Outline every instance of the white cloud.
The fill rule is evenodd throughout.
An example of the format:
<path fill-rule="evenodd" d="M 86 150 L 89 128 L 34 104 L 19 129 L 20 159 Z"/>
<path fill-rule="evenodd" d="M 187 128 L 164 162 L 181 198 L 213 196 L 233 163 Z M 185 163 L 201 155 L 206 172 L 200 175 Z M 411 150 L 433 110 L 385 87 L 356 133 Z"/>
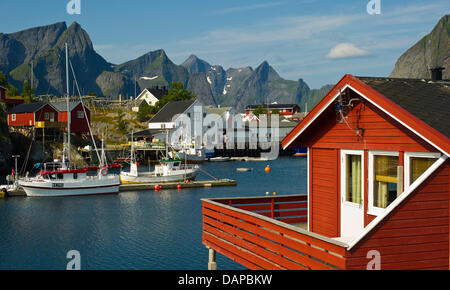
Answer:
<path fill-rule="evenodd" d="M 348 58 L 359 57 L 363 56 L 370 55 L 370 52 L 366 50 L 359 48 L 353 44 L 352 43 L 344 42 L 346 43 L 341 43 L 336 46 L 330 50 L 329 54 L 325 57 L 332 59 Z"/>
<path fill-rule="evenodd" d="M 234 7 L 223 9 L 219 11 L 215 11 L 214 14 L 226 14 L 235 12 L 239 12 L 251 10 L 267 8 L 283 5 L 287 4 L 285 3 L 287 2 L 275 2 L 271 3 L 268 3 L 252 5 L 246 6 Z"/>

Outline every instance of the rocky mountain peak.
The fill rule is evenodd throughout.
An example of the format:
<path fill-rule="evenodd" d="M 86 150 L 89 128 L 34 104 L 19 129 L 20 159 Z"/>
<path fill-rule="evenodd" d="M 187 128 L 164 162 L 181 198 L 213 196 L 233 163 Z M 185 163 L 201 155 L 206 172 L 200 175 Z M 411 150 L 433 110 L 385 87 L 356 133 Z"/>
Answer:
<path fill-rule="evenodd" d="M 188 72 L 192 74 L 195 73 L 203 73 L 207 74 L 210 69 L 211 69 L 211 65 L 210 64 L 194 55 L 191 55 L 186 61 L 181 64 L 182 67 L 186 68 Z"/>
<path fill-rule="evenodd" d="M 262 81 L 266 82 L 269 81 L 274 81 L 280 79 L 282 79 L 281 78 L 275 70 L 271 67 L 267 61 L 264 61 L 261 65 L 256 68 L 254 72 L 257 77 Z"/>
<path fill-rule="evenodd" d="M 422 78 L 427 79 L 431 78 L 429 69 L 437 66 L 447 68 L 443 72 L 443 79 L 450 79 L 450 15 L 444 15 L 431 32 L 420 40 L 412 47 L 405 52 L 397 61 L 390 77 L 407 78 Z"/>

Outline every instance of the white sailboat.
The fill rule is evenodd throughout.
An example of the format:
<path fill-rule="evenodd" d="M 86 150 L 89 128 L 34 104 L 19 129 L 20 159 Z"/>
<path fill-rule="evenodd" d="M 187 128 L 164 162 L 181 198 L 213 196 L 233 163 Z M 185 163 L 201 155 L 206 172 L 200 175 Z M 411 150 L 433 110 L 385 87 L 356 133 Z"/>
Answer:
<path fill-rule="evenodd" d="M 120 180 L 119 175 L 109 173 L 109 169 L 113 167 L 117 167 L 117 165 L 107 165 L 102 143 L 102 157 L 98 156 L 101 166 L 81 169 L 75 169 L 70 167 L 70 120 L 69 97 L 68 55 L 68 49 L 66 43 L 66 67 L 67 89 L 67 111 L 68 119 L 67 123 L 68 129 L 68 161 L 65 160 L 65 151 L 63 151 L 63 161 L 51 164 L 44 164 L 39 174 L 36 177 L 20 179 L 19 184 L 24 190 L 27 196 L 36 197 L 53 197 L 72 196 L 87 195 L 110 194 L 116 194 L 119 192 Z"/>
<path fill-rule="evenodd" d="M 185 165 L 181 159 L 173 158 L 169 158 L 168 148 L 166 143 L 166 157 L 160 161 L 153 171 L 138 171 L 138 164 L 135 157 L 134 148 L 133 133 L 132 135 L 131 150 L 130 167 L 129 171 L 122 170 L 120 176 L 121 184 L 146 183 L 162 183 L 195 180 L 199 170 L 199 165 Z"/>

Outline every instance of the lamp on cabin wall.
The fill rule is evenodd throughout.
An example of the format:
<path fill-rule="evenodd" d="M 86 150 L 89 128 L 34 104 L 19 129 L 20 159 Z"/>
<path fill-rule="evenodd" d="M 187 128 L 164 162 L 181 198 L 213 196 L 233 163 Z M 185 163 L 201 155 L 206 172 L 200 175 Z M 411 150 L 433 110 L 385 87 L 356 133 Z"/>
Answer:
<path fill-rule="evenodd" d="M 336 105 L 337 121 L 340 123 L 346 123 L 349 129 L 355 132 L 355 134 L 363 138 L 366 129 L 359 127 L 359 123 L 361 116 L 361 110 L 364 109 L 364 100 L 357 98 L 351 98 L 350 94 L 347 90 L 343 91 L 339 90 L 339 95 L 336 100 Z M 347 120 L 347 115 L 351 112 L 354 107 L 356 102 L 360 102 L 363 106 L 356 112 L 356 127 L 353 129 L 350 125 Z"/>

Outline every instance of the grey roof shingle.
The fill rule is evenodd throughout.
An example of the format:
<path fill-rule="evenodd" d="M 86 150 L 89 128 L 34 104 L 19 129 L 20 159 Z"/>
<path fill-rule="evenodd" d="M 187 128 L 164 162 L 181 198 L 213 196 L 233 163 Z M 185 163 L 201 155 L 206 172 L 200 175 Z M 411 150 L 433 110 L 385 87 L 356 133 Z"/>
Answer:
<path fill-rule="evenodd" d="M 170 102 L 165 105 L 149 122 L 152 123 L 167 123 L 172 121 L 172 119 L 175 115 L 184 113 L 196 100 L 197 99 L 191 99 L 193 100 L 180 101 Z"/>
<path fill-rule="evenodd" d="M 294 108 L 295 106 L 299 106 L 296 104 L 252 104 L 254 105 L 249 105 L 245 108 L 248 109 L 256 109 L 260 107 L 274 109 L 285 109 Z"/>
<path fill-rule="evenodd" d="M 55 107 L 59 112 L 67 112 L 67 102 L 52 102 L 51 105 Z M 79 103 L 80 105 L 80 101 L 73 101 L 69 103 L 70 112 L 71 111 L 73 111 L 76 106 L 78 106 Z"/>
<path fill-rule="evenodd" d="M 412 79 L 386 78 L 364 77 L 356 77 L 361 81 L 374 89 L 392 101 L 418 118 L 447 137 L 450 137 L 450 128 L 449 124 L 450 116 L 450 82 L 446 81 L 436 82 L 432 82 L 428 80 Z"/>
<path fill-rule="evenodd" d="M 33 113 L 37 111 L 47 104 L 48 103 L 42 102 L 37 102 L 35 103 L 25 104 L 21 104 L 12 108 L 9 110 L 8 111 L 9 114 L 28 113 Z"/>
<path fill-rule="evenodd" d="M 165 88 L 158 88 L 152 87 L 154 88 L 147 88 L 148 91 L 152 94 L 159 100 L 161 99 L 168 94 L 168 90 Z"/>

